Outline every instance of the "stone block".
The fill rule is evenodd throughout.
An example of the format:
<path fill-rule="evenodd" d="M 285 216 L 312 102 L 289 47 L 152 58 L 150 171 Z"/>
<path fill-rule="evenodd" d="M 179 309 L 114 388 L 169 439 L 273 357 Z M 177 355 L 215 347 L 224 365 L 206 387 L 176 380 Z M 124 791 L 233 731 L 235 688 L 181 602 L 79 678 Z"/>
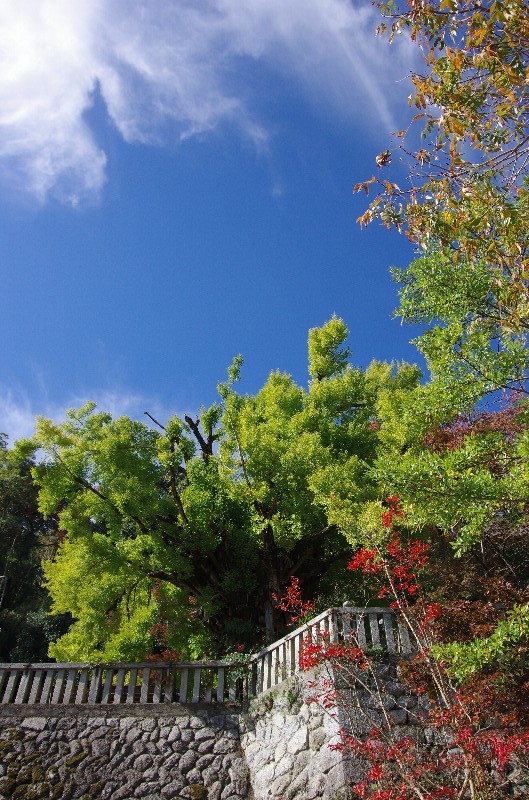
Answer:
<path fill-rule="evenodd" d="M 401 696 L 397 702 L 397 706 L 407 709 L 414 709 L 417 705 L 417 698 L 414 696 Z"/>
<path fill-rule="evenodd" d="M 288 742 L 287 749 L 289 753 L 296 754 L 308 748 L 309 742 L 309 734 L 307 726 L 303 725 L 290 739 Z"/>
<path fill-rule="evenodd" d="M 321 727 L 315 730 L 309 732 L 309 748 L 314 751 L 319 750 L 327 741 L 327 734 Z"/>
<path fill-rule="evenodd" d="M 213 754 L 206 754 L 198 758 L 196 765 L 198 769 L 202 770 L 211 765 L 215 757 Z"/>
<path fill-rule="evenodd" d="M 201 729 L 196 730 L 195 735 L 195 741 L 200 741 L 208 739 L 213 739 L 216 737 L 216 733 L 212 729 L 208 727 L 204 727 Z"/>
<path fill-rule="evenodd" d="M 190 771 L 195 765 L 197 761 L 197 754 L 193 751 L 189 750 L 181 756 L 179 763 L 179 770 L 184 774 Z"/>
<path fill-rule="evenodd" d="M 274 774 L 276 778 L 277 777 L 281 776 L 288 772 L 292 773 L 295 765 L 294 757 L 291 753 L 286 753 L 281 760 L 276 763 Z"/>
<path fill-rule="evenodd" d="M 195 767 L 188 772 L 186 776 L 186 780 L 191 784 L 199 784 L 202 780 L 202 774 L 200 770 Z"/>
<path fill-rule="evenodd" d="M 199 742 L 197 748 L 198 753 L 203 754 L 208 754 L 213 752 L 215 745 L 215 739 L 206 739 Z"/>
<path fill-rule="evenodd" d="M 135 788 L 133 798 L 143 798 L 147 799 L 151 795 L 158 799 L 159 795 L 160 789 L 158 782 L 153 781 L 151 782 L 146 782 L 141 784 Z"/>
<path fill-rule="evenodd" d="M 143 773 L 146 770 L 153 766 L 153 757 L 149 754 L 145 754 L 140 756 L 134 761 L 134 766 L 136 770 Z"/>
<path fill-rule="evenodd" d="M 402 708 L 397 708 L 390 711 L 389 714 L 393 722 L 398 725 L 402 725 L 406 724 L 408 715 L 406 709 Z"/>
<path fill-rule="evenodd" d="M 179 741 L 181 738 L 181 730 L 177 726 L 173 726 L 175 727 L 170 728 L 168 733 L 165 738 L 166 742 L 171 743 L 175 741 Z"/>
<path fill-rule="evenodd" d="M 388 711 L 394 708 L 396 704 L 395 699 L 391 694 L 384 692 L 375 692 L 371 695 L 368 695 L 366 703 L 367 707 L 373 709 L 383 708 L 384 710 Z"/>
<path fill-rule="evenodd" d="M 22 721 L 21 726 L 22 728 L 31 730 L 36 731 L 43 731 L 46 727 L 47 719 L 44 717 L 28 717 Z"/>

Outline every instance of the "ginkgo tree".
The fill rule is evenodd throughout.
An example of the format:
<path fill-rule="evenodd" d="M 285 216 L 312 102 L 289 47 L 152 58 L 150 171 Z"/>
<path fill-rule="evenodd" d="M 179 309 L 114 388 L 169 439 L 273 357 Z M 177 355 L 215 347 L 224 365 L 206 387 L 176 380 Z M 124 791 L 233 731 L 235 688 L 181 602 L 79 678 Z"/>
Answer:
<path fill-rule="evenodd" d="M 50 654 L 57 659 L 129 660 L 164 651 L 193 658 L 222 651 L 237 642 L 256 644 L 276 635 L 282 618 L 276 603 L 295 574 L 309 597 L 330 590 L 348 555 L 349 543 L 360 535 L 359 521 L 364 502 L 377 498 L 378 487 L 368 475 L 378 447 L 378 432 L 373 417 L 379 392 L 409 391 L 419 383 L 420 371 L 414 366 L 373 364 L 365 371 L 350 366 L 346 325 L 334 316 L 324 327 L 309 331 L 309 381 L 307 389 L 296 384 L 290 376 L 275 371 L 256 395 L 241 395 L 235 389 L 242 361 L 235 358 L 226 382 L 219 386 L 219 401 L 193 417 L 138 421 L 97 411 L 92 403 L 69 412 L 62 423 L 39 419 L 34 444 L 45 455 L 34 471 L 42 513 L 58 515 L 61 543 L 55 558 L 44 567 L 54 612 L 71 611 L 74 621 L 68 632 L 51 647 Z"/>

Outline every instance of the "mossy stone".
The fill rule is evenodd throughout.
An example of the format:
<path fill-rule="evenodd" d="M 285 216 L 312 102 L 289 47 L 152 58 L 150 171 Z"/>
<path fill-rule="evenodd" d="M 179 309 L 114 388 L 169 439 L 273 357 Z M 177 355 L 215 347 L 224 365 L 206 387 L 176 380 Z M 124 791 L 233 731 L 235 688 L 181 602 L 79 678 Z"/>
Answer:
<path fill-rule="evenodd" d="M 27 764 L 20 767 L 16 776 L 17 784 L 28 784 L 32 782 L 32 767 Z"/>
<path fill-rule="evenodd" d="M 88 754 L 86 751 L 83 751 L 71 757 L 65 761 L 65 767 L 74 767 L 86 758 Z"/>
<path fill-rule="evenodd" d="M 185 789 L 186 793 L 189 800 L 207 800 L 208 794 L 206 787 L 200 784 L 191 784 Z"/>
<path fill-rule="evenodd" d="M 5 737 L 12 741 L 20 741 L 24 739 L 24 733 L 17 728 L 10 728 L 5 731 Z"/>
<path fill-rule="evenodd" d="M 9 777 L 2 777 L 0 780 L 0 793 L 5 795 L 10 796 L 16 787 L 16 781 Z"/>
<path fill-rule="evenodd" d="M 49 795 L 48 785 L 44 783 L 35 783 L 37 784 L 26 785 L 17 787 L 13 794 L 13 798 L 23 798 L 23 800 L 39 800 L 42 798 L 47 798 Z"/>
<path fill-rule="evenodd" d="M 59 800 L 59 798 L 62 798 L 64 791 L 64 785 L 62 782 L 58 782 L 53 788 L 50 795 L 50 800 Z"/>
<path fill-rule="evenodd" d="M 39 764 L 32 768 L 31 775 L 31 783 L 39 783 L 44 782 L 46 778 L 44 768 Z"/>

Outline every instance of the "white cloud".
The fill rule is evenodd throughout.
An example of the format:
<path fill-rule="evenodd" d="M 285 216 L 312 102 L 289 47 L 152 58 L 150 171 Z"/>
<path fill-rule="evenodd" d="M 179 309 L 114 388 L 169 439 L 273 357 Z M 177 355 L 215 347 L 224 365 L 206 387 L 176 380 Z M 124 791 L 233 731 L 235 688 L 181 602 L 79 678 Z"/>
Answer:
<path fill-rule="evenodd" d="M 96 197 L 104 185 L 106 156 L 97 143 L 85 117 L 98 91 L 113 123 L 126 141 L 165 144 L 214 129 L 225 121 L 237 125 L 258 147 L 267 141 L 266 127 L 251 109 L 257 99 L 244 67 L 251 63 L 275 70 L 286 82 L 295 81 L 308 100 L 352 119 L 357 116 L 363 124 L 374 121 L 391 128 L 390 81 L 405 74 L 410 58 L 406 41 L 390 47 L 374 38 L 376 15 L 368 1 L 353 3 L 348 0 L 128 0 L 21 0 L 0 5 L 0 174 L 5 182 L 23 189 L 42 201 L 51 195 L 74 205 Z"/>
<path fill-rule="evenodd" d="M 16 396 L 10 391 L 0 392 L 0 433 L 7 434 L 11 443 L 16 440 L 31 436 L 34 429 L 34 424 L 35 418 L 28 398 L 22 394 Z"/>
<path fill-rule="evenodd" d="M 59 422 L 64 419 L 65 411 L 70 408 L 79 408 L 89 400 L 93 400 L 97 405 L 98 410 L 108 412 L 115 418 L 124 415 L 142 421 L 152 427 L 151 421 L 143 414 L 146 410 L 163 425 L 171 415 L 177 413 L 183 416 L 184 412 L 164 406 L 154 398 L 124 390 L 95 390 L 83 396 L 73 396 L 60 403 L 51 403 L 43 399 L 41 404 L 33 403 L 23 390 L 15 391 L 0 386 L 0 433 L 8 434 L 8 440 L 10 444 L 19 439 L 29 437 L 34 433 L 36 415 L 43 416 Z"/>

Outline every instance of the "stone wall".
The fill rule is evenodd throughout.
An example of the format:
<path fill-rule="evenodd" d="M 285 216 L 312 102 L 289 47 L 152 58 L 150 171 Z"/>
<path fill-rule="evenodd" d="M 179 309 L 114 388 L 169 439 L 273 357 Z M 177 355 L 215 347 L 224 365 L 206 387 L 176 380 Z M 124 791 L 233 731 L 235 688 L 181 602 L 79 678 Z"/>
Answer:
<path fill-rule="evenodd" d="M 420 736 L 425 746 L 435 746 L 435 735 L 416 723 L 426 709 L 427 699 L 410 696 L 399 679 L 397 664 L 379 664 L 370 678 L 378 692 L 357 685 L 354 691 L 338 672 L 334 680 L 340 702 L 334 718 L 317 703 L 306 703 L 315 689 L 299 678 L 291 678 L 251 701 L 247 710 L 224 707 L 172 704 L 120 706 L 0 706 L 0 800 L 205 800 L 345 800 L 351 795 L 348 787 L 364 778 L 365 765 L 328 748 L 338 740 L 341 725 L 364 735 L 386 714 L 392 719 L 398 736 Z M 529 796 L 527 775 L 515 770 L 508 778 L 508 795 Z M 365 685 L 370 681 L 368 674 L 359 677 Z"/>
<path fill-rule="evenodd" d="M 4 707 L 0 722 L 0 798 L 27 800 L 132 800 L 139 797 L 145 800 L 246 800 L 251 797 L 246 763 L 240 745 L 237 715 L 223 711 L 171 705 L 170 708 L 148 706 L 114 709 L 108 706 L 84 707 Z"/>
<path fill-rule="evenodd" d="M 0 706 L 0 800 L 99 800 L 270 800 L 341 800 L 347 797 L 350 783 L 361 779 L 362 764 L 348 762 L 328 745 L 339 742 L 339 726 L 368 726 L 378 719 L 380 712 L 371 696 L 341 688 L 341 707 L 334 718 L 317 703 L 306 703 L 315 690 L 310 685 L 315 676 L 292 677 L 251 701 L 247 710 L 229 710 L 223 706 L 171 705 Z M 406 697 L 393 667 L 380 666 L 381 697 L 385 708 L 398 724 L 412 728 L 415 699 Z M 360 698 L 362 710 L 356 706 Z"/>
<path fill-rule="evenodd" d="M 312 800 L 319 798 L 338 800 L 346 796 L 346 775 L 341 755 L 329 749 L 329 745 L 339 741 L 339 722 L 335 720 L 316 703 L 307 704 L 306 700 L 311 690 L 298 678 L 291 678 L 251 702 L 249 710 L 240 716 L 241 745 L 248 765 L 251 785 L 256 800 Z"/>

